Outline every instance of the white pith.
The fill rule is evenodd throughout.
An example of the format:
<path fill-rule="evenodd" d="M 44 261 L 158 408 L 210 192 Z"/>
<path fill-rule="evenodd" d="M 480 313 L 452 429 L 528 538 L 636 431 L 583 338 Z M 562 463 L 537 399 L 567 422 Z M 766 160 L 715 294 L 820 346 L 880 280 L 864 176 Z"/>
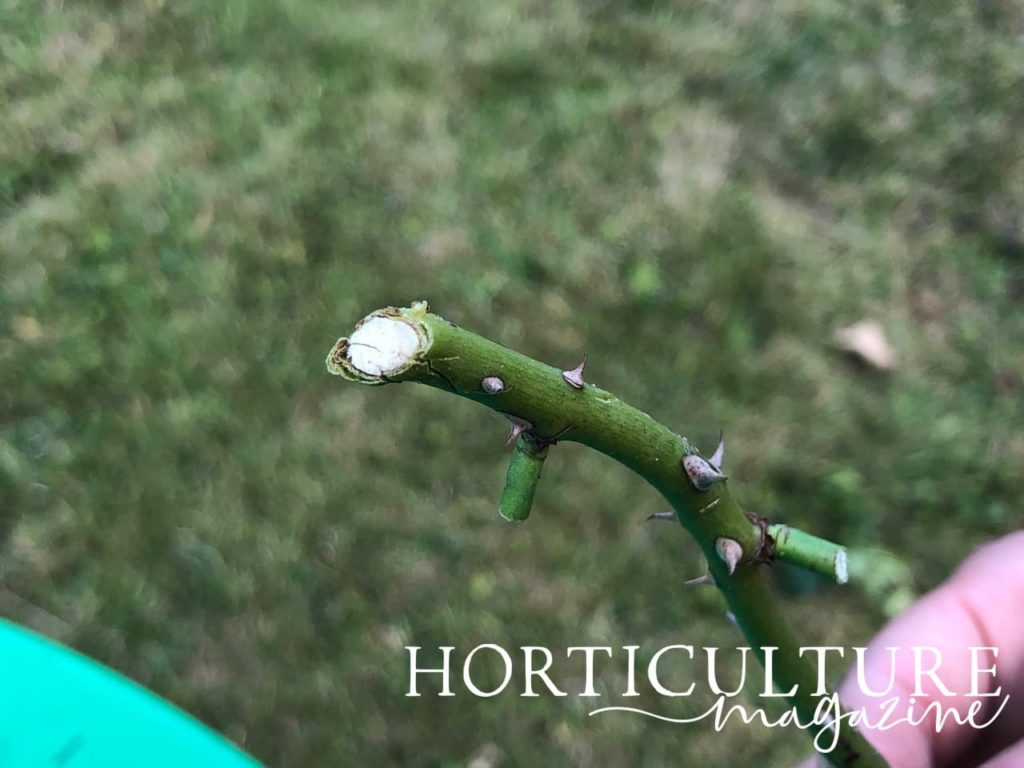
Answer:
<path fill-rule="evenodd" d="M 420 339 L 415 330 L 408 324 L 400 320 L 386 317 L 373 317 L 364 323 L 349 337 L 347 355 L 349 364 L 362 373 L 373 376 L 390 375 L 401 371 L 408 367 L 419 349 Z"/>
<path fill-rule="evenodd" d="M 838 584 L 844 584 L 848 582 L 849 575 L 848 572 L 848 563 L 847 552 L 845 548 L 840 548 L 837 553 L 835 559 L 835 570 L 836 580 Z"/>

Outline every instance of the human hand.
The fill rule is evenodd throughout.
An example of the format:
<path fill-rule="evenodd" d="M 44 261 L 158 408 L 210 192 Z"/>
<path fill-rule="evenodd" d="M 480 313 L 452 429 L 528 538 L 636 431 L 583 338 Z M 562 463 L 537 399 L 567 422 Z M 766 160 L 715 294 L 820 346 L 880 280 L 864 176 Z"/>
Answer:
<path fill-rule="evenodd" d="M 851 672 L 839 690 L 844 713 L 863 708 L 873 723 L 882 716 L 882 703 L 895 696 L 901 699 L 896 711 L 905 713 L 913 697 L 918 713 L 934 700 L 964 716 L 973 702 L 985 702 L 974 722 L 986 723 L 1008 696 L 1005 707 L 990 726 L 979 730 L 950 716 L 942 729 L 936 733 L 934 713 L 919 725 L 901 724 L 889 730 L 862 728 L 862 732 L 893 768 L 974 768 L 1024 768 L 1024 531 L 1018 531 L 980 549 L 967 558 L 946 582 L 925 596 L 889 624 L 873 639 L 865 656 L 864 680 L 870 690 L 884 690 L 890 679 L 891 665 L 895 665 L 895 682 L 890 693 L 874 698 L 862 691 L 855 672 Z M 918 683 L 911 647 L 935 647 L 944 663 L 935 671 L 946 691 L 928 675 L 921 675 L 919 696 L 912 697 Z M 995 664 L 996 675 L 974 674 L 969 648 L 998 647 L 997 657 L 987 652 L 976 666 L 982 670 Z M 978 692 L 992 694 L 1001 687 L 1001 695 L 988 698 L 967 697 L 977 679 Z M 823 763 L 817 758 L 803 763 L 800 768 L 810 768 Z M 901 649 L 893 655 L 888 649 L 893 647 Z"/>

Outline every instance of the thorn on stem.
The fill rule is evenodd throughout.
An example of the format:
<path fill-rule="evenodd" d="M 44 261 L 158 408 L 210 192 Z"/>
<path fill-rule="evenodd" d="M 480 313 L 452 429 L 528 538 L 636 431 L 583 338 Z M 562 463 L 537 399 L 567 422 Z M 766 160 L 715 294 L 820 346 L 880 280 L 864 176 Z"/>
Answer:
<path fill-rule="evenodd" d="M 676 516 L 674 512 L 668 511 L 663 512 L 657 512 L 649 514 L 646 519 L 647 521 L 656 520 L 675 520 Z"/>
<path fill-rule="evenodd" d="M 720 440 L 714 452 L 708 462 L 721 473 L 724 465 L 724 454 L 725 450 L 724 435 L 724 431 L 720 431 Z"/>
<path fill-rule="evenodd" d="M 561 376 L 569 385 L 575 389 L 583 389 L 585 383 L 583 379 L 583 374 L 587 361 L 587 356 L 585 352 L 582 362 L 574 369 L 562 371 Z"/>
<path fill-rule="evenodd" d="M 714 484 L 725 481 L 727 477 L 706 460 L 695 454 L 688 454 L 682 458 L 682 466 L 692 485 L 699 491 L 708 491 Z"/>
<path fill-rule="evenodd" d="M 533 428 L 533 424 L 529 421 L 512 416 L 505 415 L 511 421 L 512 425 L 510 433 L 506 441 L 505 446 L 512 445 L 522 433 Z"/>
<path fill-rule="evenodd" d="M 684 586 L 714 585 L 715 583 L 713 578 L 710 573 L 708 573 L 701 576 L 685 581 Z"/>
<path fill-rule="evenodd" d="M 502 379 L 496 376 L 487 376 L 481 382 L 481 388 L 485 393 L 493 395 L 504 391 L 505 385 Z"/>
<path fill-rule="evenodd" d="M 715 546 L 716 552 L 722 561 L 727 565 L 729 574 L 733 575 L 743 555 L 743 550 L 741 545 L 737 541 L 725 537 L 721 537 L 716 540 Z"/>

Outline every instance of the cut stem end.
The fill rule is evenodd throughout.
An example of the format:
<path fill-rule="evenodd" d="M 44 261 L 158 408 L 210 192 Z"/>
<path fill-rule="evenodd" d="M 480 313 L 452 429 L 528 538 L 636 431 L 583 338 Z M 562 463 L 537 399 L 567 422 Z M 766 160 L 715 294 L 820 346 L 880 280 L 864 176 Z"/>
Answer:
<path fill-rule="evenodd" d="M 403 373 L 420 361 L 421 354 L 430 347 L 430 339 L 424 326 L 417 321 L 417 316 L 426 311 L 425 304 L 416 304 L 408 309 L 387 308 L 376 311 L 362 320 L 355 328 L 350 336 L 339 339 L 332 348 L 325 362 L 330 373 L 363 383 L 378 384 L 383 383 Z"/>

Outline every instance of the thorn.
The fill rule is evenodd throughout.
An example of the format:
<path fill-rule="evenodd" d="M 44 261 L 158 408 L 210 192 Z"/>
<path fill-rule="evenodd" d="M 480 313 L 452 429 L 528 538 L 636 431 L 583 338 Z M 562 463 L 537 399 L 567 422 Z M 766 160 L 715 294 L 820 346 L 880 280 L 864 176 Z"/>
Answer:
<path fill-rule="evenodd" d="M 656 520 L 675 520 L 676 516 L 674 512 L 667 511 L 665 512 L 657 512 L 649 514 L 646 518 L 647 521 Z"/>
<path fill-rule="evenodd" d="M 569 385 L 575 389 L 583 389 L 585 383 L 583 379 L 583 374 L 587 361 L 587 356 L 585 352 L 582 362 L 575 368 L 571 370 L 566 370 L 561 372 L 561 376 Z"/>
<path fill-rule="evenodd" d="M 715 546 L 716 552 L 722 561 L 726 563 L 730 576 L 734 573 L 743 555 L 742 547 L 737 541 L 725 537 L 721 537 L 716 540 Z"/>
<path fill-rule="evenodd" d="M 713 578 L 710 573 L 708 573 L 698 577 L 684 581 L 684 586 L 714 585 L 715 583 Z"/>
<path fill-rule="evenodd" d="M 481 382 L 481 388 L 485 393 L 493 395 L 504 391 L 505 385 L 502 379 L 496 376 L 487 376 Z"/>
<path fill-rule="evenodd" d="M 710 458 L 709 463 L 720 472 L 722 472 L 724 460 L 725 445 L 724 440 L 724 431 L 720 431 L 720 440 L 714 452 Z"/>
<path fill-rule="evenodd" d="M 694 454 L 690 454 L 682 457 L 682 465 L 692 485 L 699 491 L 706 491 L 716 483 L 725 481 L 728 477 L 719 471 L 706 460 Z"/>
<path fill-rule="evenodd" d="M 698 514 L 703 514 L 709 511 L 715 507 L 720 503 L 720 499 L 716 498 L 700 509 L 698 510 Z"/>
<path fill-rule="evenodd" d="M 732 611 L 725 611 L 725 618 L 734 626 L 739 626 L 737 619 L 735 615 Z"/>
<path fill-rule="evenodd" d="M 505 414 L 512 424 L 511 431 L 505 443 L 506 446 L 513 444 L 522 433 L 533 428 L 533 424 L 529 421 Z"/>

